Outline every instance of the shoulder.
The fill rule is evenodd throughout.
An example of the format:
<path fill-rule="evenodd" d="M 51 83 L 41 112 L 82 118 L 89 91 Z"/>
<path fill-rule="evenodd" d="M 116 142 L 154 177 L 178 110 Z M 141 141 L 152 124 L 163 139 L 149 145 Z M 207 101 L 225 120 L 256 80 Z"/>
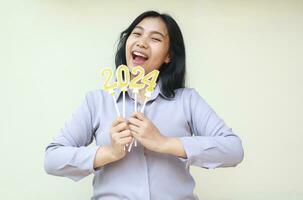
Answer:
<path fill-rule="evenodd" d="M 88 105 L 88 106 L 93 107 L 95 107 L 98 106 L 101 102 L 105 103 L 107 99 L 111 97 L 111 96 L 104 91 L 105 90 L 97 89 L 93 89 L 95 90 L 90 90 L 85 93 L 85 99 Z"/>
<path fill-rule="evenodd" d="M 205 99 L 201 96 L 197 90 L 193 88 L 180 88 L 175 91 L 176 93 L 175 98 L 181 100 L 184 106 L 189 108 L 190 109 L 194 109 L 198 107 L 208 108 L 209 106 Z"/>
<path fill-rule="evenodd" d="M 176 90 L 175 91 L 175 98 L 189 99 L 193 100 L 191 99 L 202 99 L 204 102 L 204 100 L 197 90 L 193 88 L 189 88 L 185 87 L 187 88 L 180 88 Z"/>
<path fill-rule="evenodd" d="M 87 101 L 94 101 L 98 100 L 104 96 L 104 91 L 99 89 L 93 89 L 95 90 L 90 90 L 86 92 L 85 97 Z"/>

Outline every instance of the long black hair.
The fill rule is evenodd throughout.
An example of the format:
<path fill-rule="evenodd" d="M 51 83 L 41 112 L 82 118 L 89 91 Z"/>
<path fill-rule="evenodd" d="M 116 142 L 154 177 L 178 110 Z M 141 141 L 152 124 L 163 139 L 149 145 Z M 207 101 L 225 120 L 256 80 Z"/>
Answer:
<path fill-rule="evenodd" d="M 161 80 L 161 90 L 164 95 L 169 98 L 173 98 L 175 95 L 175 89 L 181 88 L 185 88 L 185 77 L 186 67 L 185 48 L 182 34 L 180 29 L 178 25 L 174 19 L 170 15 L 166 14 L 161 14 L 155 11 L 147 11 L 138 16 L 131 24 L 128 28 L 123 31 L 120 35 L 119 41 L 115 58 L 115 63 L 117 67 L 122 64 L 126 64 L 126 58 L 125 51 L 126 43 L 127 39 L 135 27 L 139 23 L 144 19 L 148 17 L 158 17 L 162 19 L 166 25 L 168 31 L 169 41 L 169 49 L 170 61 L 168 64 L 164 63 L 160 68 L 160 73 L 159 77 Z"/>

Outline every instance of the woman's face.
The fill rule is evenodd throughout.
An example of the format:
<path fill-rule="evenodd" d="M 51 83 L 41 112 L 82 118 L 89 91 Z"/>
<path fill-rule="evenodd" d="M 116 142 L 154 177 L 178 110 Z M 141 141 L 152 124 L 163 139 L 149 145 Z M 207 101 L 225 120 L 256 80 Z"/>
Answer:
<path fill-rule="evenodd" d="M 145 69 L 145 73 L 148 73 L 153 70 L 160 68 L 163 63 L 170 63 L 169 50 L 169 38 L 167 28 L 165 24 L 160 17 L 149 17 L 142 20 L 133 30 L 129 36 L 126 42 L 126 58 L 127 66 L 131 68 L 135 66 L 141 66 Z"/>

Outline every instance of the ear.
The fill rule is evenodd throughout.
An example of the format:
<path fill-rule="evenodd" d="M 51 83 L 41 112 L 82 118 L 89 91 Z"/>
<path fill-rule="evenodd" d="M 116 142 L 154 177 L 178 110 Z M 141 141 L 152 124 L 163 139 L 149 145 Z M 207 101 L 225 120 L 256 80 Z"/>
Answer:
<path fill-rule="evenodd" d="M 169 54 L 168 54 L 164 62 L 166 63 L 164 64 L 168 64 L 171 60 L 171 58 Z"/>

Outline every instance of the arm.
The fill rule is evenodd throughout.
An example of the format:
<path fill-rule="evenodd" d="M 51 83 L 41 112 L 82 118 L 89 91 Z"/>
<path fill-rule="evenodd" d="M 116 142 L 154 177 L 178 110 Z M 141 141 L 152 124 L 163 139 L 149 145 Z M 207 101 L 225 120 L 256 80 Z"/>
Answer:
<path fill-rule="evenodd" d="M 67 120 L 64 126 L 59 133 L 47 147 L 45 153 L 44 165 L 46 173 L 58 176 L 64 176 L 72 179 L 77 181 L 90 174 L 95 172 L 93 165 L 96 153 L 99 147 L 96 146 L 90 147 L 87 146 L 93 141 L 93 134 L 97 126 L 97 122 L 94 121 L 95 119 L 92 107 L 93 103 L 93 94 L 88 93 L 85 99 L 79 107 L 78 107 L 69 120 Z"/>
<path fill-rule="evenodd" d="M 126 153 L 125 145 L 130 144 L 130 143 L 132 139 L 131 134 L 128 127 L 127 121 L 125 121 L 122 117 L 118 117 L 112 124 L 111 128 L 110 129 L 111 145 L 103 146 L 105 147 L 100 147 L 97 152 L 94 162 L 94 168 L 98 168 L 103 166 L 109 163 L 117 161 L 125 157 L 127 152 Z"/>
<path fill-rule="evenodd" d="M 102 146 L 104 147 L 99 147 L 98 149 L 95 157 L 93 166 L 95 170 L 105 165 L 115 161 L 117 160 L 113 154 L 110 146 Z"/>
<path fill-rule="evenodd" d="M 235 166 L 243 160 L 243 150 L 240 138 L 232 132 L 232 131 L 217 115 L 198 94 L 198 93 L 193 90 L 185 90 L 183 96 L 183 103 L 185 114 L 192 131 L 197 136 L 174 137 L 167 137 L 161 134 L 155 125 L 141 113 L 134 113 L 129 120 L 130 124 L 129 126 L 133 136 L 149 150 L 161 153 L 166 153 L 177 156 L 184 161 L 184 157 L 188 168 L 189 165 L 194 165 L 205 168 L 228 167 Z"/>
<path fill-rule="evenodd" d="M 173 137 L 165 137 L 165 139 L 163 143 L 163 145 L 159 145 L 160 148 L 159 152 L 162 153 L 170 154 L 178 157 L 186 159 L 187 157 L 185 150 L 182 143 L 179 138 Z"/>
<path fill-rule="evenodd" d="M 193 132 L 197 136 L 189 137 L 180 137 L 179 139 L 183 146 L 187 156 L 187 166 L 194 165 L 205 168 L 228 167 L 235 166 L 241 162 L 244 154 L 240 138 L 233 132 L 215 112 L 202 98 L 195 90 L 187 90 L 186 98 L 184 101 L 185 109 L 185 113 L 187 116 Z"/>

